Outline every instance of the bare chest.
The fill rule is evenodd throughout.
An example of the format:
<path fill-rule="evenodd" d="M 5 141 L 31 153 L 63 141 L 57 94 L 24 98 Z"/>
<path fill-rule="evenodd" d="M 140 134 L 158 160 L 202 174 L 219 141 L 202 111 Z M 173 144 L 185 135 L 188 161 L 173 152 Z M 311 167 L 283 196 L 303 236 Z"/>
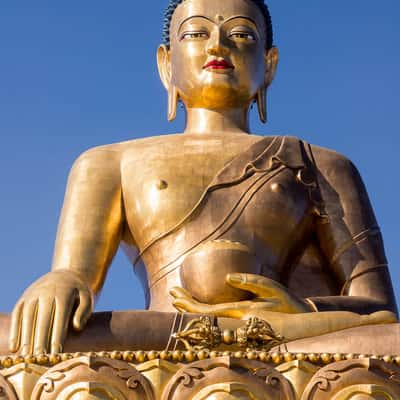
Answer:
<path fill-rule="evenodd" d="M 128 224 L 137 244 L 140 248 L 161 233 L 172 228 L 193 209 L 201 196 L 214 177 L 240 150 L 240 146 L 225 149 L 216 141 L 201 146 L 186 142 L 179 143 L 173 148 L 169 147 L 152 151 L 147 151 L 141 156 L 136 153 L 133 157 L 127 156 L 122 165 L 122 182 L 124 203 Z"/>
<path fill-rule="evenodd" d="M 122 167 L 122 181 L 124 203 L 128 225 L 139 249 L 143 249 L 146 245 L 159 236 L 175 227 L 196 208 L 204 193 L 219 171 L 243 150 L 243 146 L 232 147 L 229 151 L 213 146 L 209 148 L 185 145 L 173 152 L 157 152 L 140 157 L 127 158 Z M 308 194 L 304 187 L 296 181 L 295 173 L 286 168 L 266 181 L 251 197 L 251 207 L 246 207 L 244 224 L 237 224 L 237 229 L 230 230 L 236 236 L 243 237 L 244 231 L 251 238 L 258 237 L 262 242 L 272 240 L 276 248 L 278 242 L 284 243 L 305 216 L 308 208 Z M 226 199 L 221 192 L 217 204 L 212 204 L 202 226 L 214 224 L 222 207 L 228 202 L 236 203 L 231 197 L 240 197 L 240 187 L 238 193 L 234 190 L 226 191 Z"/>

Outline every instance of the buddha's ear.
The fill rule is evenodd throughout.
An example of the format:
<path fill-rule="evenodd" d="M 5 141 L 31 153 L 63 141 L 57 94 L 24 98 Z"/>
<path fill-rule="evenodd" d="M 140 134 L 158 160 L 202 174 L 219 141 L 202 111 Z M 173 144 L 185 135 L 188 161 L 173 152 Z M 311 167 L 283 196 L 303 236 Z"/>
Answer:
<path fill-rule="evenodd" d="M 266 65 L 265 74 L 265 86 L 268 87 L 272 82 L 274 78 L 277 69 L 279 58 L 279 53 L 278 48 L 274 47 L 273 47 L 267 51 L 265 55 L 265 67 Z"/>
<path fill-rule="evenodd" d="M 171 71 L 170 56 L 170 52 L 166 45 L 163 44 L 158 47 L 157 54 L 157 62 L 159 74 L 161 80 L 165 88 L 168 90 L 171 80 Z"/>
<path fill-rule="evenodd" d="M 172 84 L 171 79 L 171 72 L 170 51 L 166 45 L 162 44 L 159 47 L 157 51 L 157 61 L 160 78 L 162 82 L 168 93 L 168 120 L 171 121 L 175 119 L 177 110 L 178 98 L 178 93 L 176 87 Z"/>

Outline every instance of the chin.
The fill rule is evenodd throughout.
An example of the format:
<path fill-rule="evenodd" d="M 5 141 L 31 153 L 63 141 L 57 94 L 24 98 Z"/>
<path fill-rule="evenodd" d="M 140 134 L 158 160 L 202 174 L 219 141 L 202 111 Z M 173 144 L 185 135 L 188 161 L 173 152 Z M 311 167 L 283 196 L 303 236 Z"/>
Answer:
<path fill-rule="evenodd" d="M 202 101 L 207 108 L 221 109 L 222 108 L 239 108 L 244 106 L 248 104 L 251 97 L 251 95 L 244 93 L 231 85 L 215 84 L 213 85 L 207 85 L 203 87 L 202 92 Z"/>

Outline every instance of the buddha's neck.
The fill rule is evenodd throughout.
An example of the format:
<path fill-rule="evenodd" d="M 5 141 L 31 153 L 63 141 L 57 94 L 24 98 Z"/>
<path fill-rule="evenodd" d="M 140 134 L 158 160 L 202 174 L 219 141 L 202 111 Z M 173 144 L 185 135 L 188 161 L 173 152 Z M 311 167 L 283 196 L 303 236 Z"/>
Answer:
<path fill-rule="evenodd" d="M 224 133 L 249 133 L 248 111 L 244 109 L 216 110 L 197 108 L 189 108 L 186 110 L 187 114 L 187 121 L 184 133 L 189 134 L 201 134 Z"/>

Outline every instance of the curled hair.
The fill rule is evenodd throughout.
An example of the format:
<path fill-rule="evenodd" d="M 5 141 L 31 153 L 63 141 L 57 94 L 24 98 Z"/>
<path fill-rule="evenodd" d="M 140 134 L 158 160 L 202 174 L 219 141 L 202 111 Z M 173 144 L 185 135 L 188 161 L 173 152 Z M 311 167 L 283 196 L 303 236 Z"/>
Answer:
<path fill-rule="evenodd" d="M 169 0 L 169 3 L 164 15 L 164 19 L 163 32 L 162 36 L 163 42 L 169 49 L 170 46 L 170 34 L 171 20 L 174 13 L 176 9 L 184 0 Z M 263 16 L 265 21 L 266 31 L 266 49 L 269 50 L 273 45 L 273 33 L 272 22 L 270 14 L 268 7 L 264 2 L 264 0 L 249 0 L 253 3 L 258 6 Z"/>

